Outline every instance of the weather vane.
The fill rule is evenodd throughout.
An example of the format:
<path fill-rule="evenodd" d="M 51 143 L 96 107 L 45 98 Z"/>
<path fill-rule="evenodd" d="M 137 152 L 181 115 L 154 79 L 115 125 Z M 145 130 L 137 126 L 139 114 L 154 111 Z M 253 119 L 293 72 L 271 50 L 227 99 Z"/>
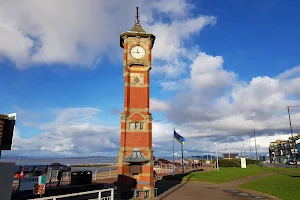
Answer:
<path fill-rule="evenodd" d="M 139 25 L 140 21 L 139 20 L 139 11 L 137 6 L 136 9 L 136 15 L 135 24 L 138 25 Z"/>

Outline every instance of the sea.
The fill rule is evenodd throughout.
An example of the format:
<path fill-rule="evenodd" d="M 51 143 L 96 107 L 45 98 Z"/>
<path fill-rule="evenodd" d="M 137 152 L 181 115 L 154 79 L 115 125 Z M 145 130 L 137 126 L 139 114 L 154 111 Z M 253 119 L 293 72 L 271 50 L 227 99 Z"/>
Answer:
<path fill-rule="evenodd" d="M 0 160 L 0 162 L 15 162 L 17 166 L 18 165 L 49 165 L 53 163 L 59 163 L 68 165 L 79 164 L 117 164 L 118 160 L 117 161 L 117 157 L 95 156 L 91 157 L 60 157 L 62 158 L 56 157 L 45 157 L 47 158 L 39 157 L 21 157 L 13 156 L 15 157 L 9 156 L 2 156 Z M 172 161 L 172 157 L 162 157 L 162 158 L 167 160 Z"/>
<path fill-rule="evenodd" d="M 42 158 L 14 157 L 3 157 L 5 156 L 1 157 L 0 162 L 12 162 L 16 164 L 16 166 L 39 165 L 49 165 L 53 163 L 60 163 L 65 165 L 69 165 L 71 166 L 75 164 L 110 164 L 110 166 L 106 166 L 80 167 L 71 167 L 72 171 L 83 170 L 87 170 L 94 171 L 97 169 L 98 172 L 103 171 L 107 171 L 114 170 L 118 169 L 112 165 L 117 164 L 117 157 L 103 157 L 99 156 L 91 157 L 78 157 L 58 158 L 54 157 L 48 158 Z M 171 158 L 167 157 L 163 159 L 171 160 Z"/>
<path fill-rule="evenodd" d="M 12 162 L 16 164 L 16 166 L 39 165 L 49 165 L 53 163 L 59 163 L 67 165 L 80 164 L 117 164 L 117 159 L 114 157 L 91 157 L 61 158 L 33 158 L 13 157 L 2 157 L 0 161 L 1 162 Z M 77 170 L 83 171 L 85 170 L 94 171 L 97 169 L 98 172 L 105 171 L 116 170 L 117 168 L 113 166 L 94 166 L 92 167 L 72 167 L 71 170 L 74 171 L 79 171 Z"/>

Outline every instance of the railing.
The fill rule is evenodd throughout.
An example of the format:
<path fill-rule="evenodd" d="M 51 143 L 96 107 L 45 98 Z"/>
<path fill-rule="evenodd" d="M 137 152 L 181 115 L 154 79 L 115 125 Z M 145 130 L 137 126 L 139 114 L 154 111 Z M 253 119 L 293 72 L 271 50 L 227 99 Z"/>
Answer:
<path fill-rule="evenodd" d="M 169 173 L 173 171 L 173 165 L 171 164 L 167 164 L 160 162 L 158 163 L 160 164 L 154 165 L 154 169 L 156 172 L 157 173 Z M 174 167 L 176 171 L 177 166 L 174 166 Z"/>
<path fill-rule="evenodd" d="M 118 171 L 116 170 L 102 171 L 96 169 L 92 171 L 93 175 L 92 179 L 95 181 L 98 180 L 112 178 L 117 178 L 118 176 Z M 57 182 L 57 174 L 58 170 L 54 170 L 51 172 L 48 172 L 46 175 L 46 183 L 49 184 L 48 187 L 56 186 Z M 71 172 L 63 172 L 62 178 L 61 181 L 61 185 L 63 185 L 70 184 L 71 180 Z M 17 192 L 19 181 L 16 177 L 14 177 L 14 181 L 12 186 L 12 190 L 15 194 Z M 29 175 L 30 174 L 26 174 L 25 177 L 28 177 Z M 52 173 L 52 176 L 51 174 Z"/>
<path fill-rule="evenodd" d="M 108 188 L 110 189 L 97 190 L 84 192 L 76 193 L 69 194 L 56 196 L 48 197 L 39 198 L 31 199 L 32 200 L 55 200 L 68 197 L 81 196 L 85 195 L 98 193 L 98 195 L 97 199 L 100 200 L 114 200 L 114 188 Z M 105 192 L 110 192 L 110 196 L 104 197 L 102 197 L 102 194 Z"/>

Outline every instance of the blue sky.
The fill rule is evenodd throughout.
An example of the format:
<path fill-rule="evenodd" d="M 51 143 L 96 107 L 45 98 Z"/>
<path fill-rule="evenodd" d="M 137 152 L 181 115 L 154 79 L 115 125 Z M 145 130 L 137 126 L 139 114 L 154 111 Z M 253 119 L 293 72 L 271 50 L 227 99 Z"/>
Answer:
<path fill-rule="evenodd" d="M 141 11 L 141 24 L 146 31 L 155 34 L 157 38 L 153 50 L 153 68 L 151 76 L 151 109 L 154 117 L 153 140 L 154 148 L 158 155 L 170 155 L 173 126 L 187 139 L 187 153 L 191 155 L 211 151 L 214 147 L 213 142 L 218 142 L 221 152 L 237 151 L 242 143 L 248 140 L 253 128 L 258 129 L 258 140 L 260 151 L 266 151 L 268 143 L 278 138 L 286 139 L 289 133 L 286 112 L 286 105 L 300 105 L 299 73 L 300 69 L 298 53 L 300 49 L 299 40 L 300 26 L 298 9 L 300 5 L 299 1 L 243 0 L 215 1 L 186 1 L 182 0 L 170 1 L 132 1 L 128 4 L 118 1 L 89 2 L 77 1 L 60 1 L 47 1 L 43 4 L 35 2 L 27 9 L 20 4 L 10 3 L 0 6 L 0 35 L 0 53 L 1 57 L 0 76 L 0 113 L 18 112 L 13 154 L 34 151 L 42 155 L 55 154 L 68 156 L 77 155 L 104 155 L 109 152 L 117 152 L 119 140 L 119 120 L 123 105 L 122 50 L 119 46 L 119 34 L 132 28 L 134 21 L 135 6 L 139 4 Z M 299 130 L 300 109 L 296 108 L 292 111 L 295 131 Z M 9 9 L 15 12 L 5 12 Z M 99 141 L 104 141 L 100 147 Z"/>

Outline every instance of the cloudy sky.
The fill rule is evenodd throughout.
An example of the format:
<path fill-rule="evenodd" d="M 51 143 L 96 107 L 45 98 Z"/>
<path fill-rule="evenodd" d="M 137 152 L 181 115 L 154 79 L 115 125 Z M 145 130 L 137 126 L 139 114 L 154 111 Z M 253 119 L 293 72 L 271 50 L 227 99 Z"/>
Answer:
<path fill-rule="evenodd" d="M 71 156 L 116 155 L 119 146 L 120 112 L 122 112 L 124 90 L 122 71 L 123 57 L 119 42 L 120 33 L 131 29 L 134 24 L 135 7 L 140 6 L 142 27 L 157 37 L 153 50 L 153 64 L 151 74 L 151 111 L 153 115 L 153 144 L 156 156 L 172 156 L 172 139 L 173 129 L 186 138 L 185 155 L 194 155 L 214 151 L 216 142 L 220 152 L 239 152 L 242 144 L 249 150 L 249 138 L 253 136 L 253 129 L 256 129 L 258 150 L 264 153 L 271 141 L 278 139 L 286 139 L 290 134 L 287 111 L 287 105 L 300 105 L 300 39 L 299 2 L 290 0 L 249 0 L 207 1 L 173 0 L 137 1 L 105 0 L 101 1 L 91 0 L 48 0 L 40 1 L 36 0 L 20 1 L 0 0 L 0 113 L 17 113 L 17 122 L 14 137 L 13 151 L 3 153 L 9 155 L 44 155 Z M 290 108 L 294 132 L 300 132 L 300 108 Z M 180 150 L 180 145 L 176 142 L 176 150 Z M 252 137 L 250 141 L 253 149 L 254 141 Z"/>

